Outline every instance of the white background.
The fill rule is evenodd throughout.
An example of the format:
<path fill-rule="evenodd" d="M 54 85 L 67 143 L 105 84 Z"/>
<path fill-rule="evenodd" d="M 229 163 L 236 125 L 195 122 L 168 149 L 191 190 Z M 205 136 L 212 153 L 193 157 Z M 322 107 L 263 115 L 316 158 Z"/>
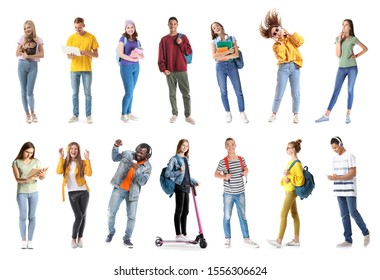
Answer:
<path fill-rule="evenodd" d="M 379 137 L 377 132 L 377 106 L 379 102 L 376 71 L 379 61 L 376 49 L 379 43 L 375 21 L 376 15 L 373 1 L 330 1 L 328 5 L 296 0 L 255 2 L 239 1 L 225 1 L 193 3 L 182 1 L 146 1 L 135 3 L 116 0 L 99 4 L 94 1 L 75 1 L 55 2 L 19 0 L 9 3 L 1 9 L 0 23 L 3 28 L 2 52 L 2 109 L 0 113 L 3 151 L 0 160 L 0 174 L 3 190 L 0 206 L 1 276 L 7 279 L 47 279 L 118 279 L 112 274 L 115 267 L 166 268 L 170 265 L 176 268 L 195 268 L 205 271 L 193 279 L 211 279 L 216 277 L 207 275 L 208 267 L 218 266 L 267 267 L 266 279 L 317 279 L 324 278 L 352 279 L 376 274 L 375 260 L 379 257 L 379 214 L 376 149 Z M 190 141 L 191 175 L 201 182 L 197 200 L 208 248 L 202 250 L 198 245 L 156 247 L 154 243 L 156 235 L 171 240 L 175 235 L 173 222 L 174 200 L 166 197 L 159 185 L 159 174 L 175 151 L 176 145 L 182 137 Z M 117 137 L 123 140 L 125 149 L 134 149 L 140 142 L 148 142 L 153 148 L 151 179 L 142 190 L 133 237 L 134 249 L 128 249 L 121 244 L 126 222 L 125 207 L 123 203 L 117 217 L 116 234 L 111 244 L 104 243 L 107 232 L 107 205 L 112 188 L 109 182 L 118 166 L 111 159 L 112 144 Z M 290 32 L 297 32 L 304 37 L 305 43 L 300 49 L 304 59 L 304 66 L 301 70 L 301 91 L 300 124 L 292 124 L 290 89 L 286 91 L 275 123 L 268 123 L 276 82 L 277 63 L 271 48 L 273 42 L 259 36 L 258 25 L 268 10 L 277 7 L 283 16 L 283 26 Z M 285 151 L 287 143 L 298 138 L 303 140 L 300 158 L 315 176 L 317 186 L 312 196 L 304 201 L 297 200 L 301 222 L 301 248 L 274 249 L 265 240 L 276 238 L 284 193 L 278 182 L 289 159 Z M 336 249 L 335 244 L 344 240 L 338 205 L 325 174 L 329 173 L 333 154 L 329 142 L 336 134 L 342 138 L 346 148 L 355 154 L 357 160 L 358 208 L 370 230 L 372 239 L 370 246 L 364 250 L 361 232 L 353 221 L 353 248 L 346 250 Z M 171 15 L 179 19 L 178 31 L 187 35 L 193 47 L 193 62 L 188 68 L 192 100 L 192 115 L 198 123 L 194 126 L 184 122 L 182 99 L 178 92 L 179 118 L 175 124 L 169 124 L 171 112 L 166 81 L 156 64 L 160 38 L 168 33 L 167 20 Z M 61 202 L 61 176 L 55 174 L 59 149 L 72 141 L 80 142 L 81 148 L 89 150 L 94 174 L 87 180 L 91 190 L 83 249 L 71 249 L 70 244 L 73 215 L 69 202 Z M 244 248 L 236 211 L 232 217 L 232 248 L 224 249 L 222 182 L 213 176 L 219 160 L 225 156 L 224 142 L 227 137 L 236 138 L 238 154 L 244 156 L 250 169 L 246 188 L 247 216 L 251 238 L 260 244 L 260 249 Z M 81 122 L 73 124 L 66 123 L 72 112 L 69 61 L 59 48 L 74 31 L 73 20 L 79 16 L 85 18 L 86 30 L 96 36 L 100 45 L 98 58 L 93 60 L 93 125 L 84 123 L 84 94 L 81 86 L 80 98 Z M 226 125 L 210 47 L 210 26 L 213 21 L 221 22 L 229 34 L 235 36 L 244 55 L 245 67 L 240 72 L 249 124 L 243 124 L 239 118 L 236 99 L 232 89 L 229 93 L 233 122 Z M 39 200 L 33 250 L 21 250 L 15 182 L 10 166 L 25 141 L 32 141 L 36 147 L 36 155 L 44 166 L 50 167 L 47 178 L 39 183 Z M 345 18 L 354 20 L 356 35 L 370 50 L 358 60 L 359 74 L 356 83 L 351 125 L 344 124 L 347 97 L 346 82 L 328 123 L 315 124 L 314 120 L 324 113 L 332 92 L 339 60 L 335 57 L 335 39 Z M 28 18 L 35 22 L 38 36 L 44 39 L 45 58 L 41 60 L 35 90 L 36 110 L 39 120 L 38 124 L 27 124 L 22 108 L 15 53 L 18 39 L 23 33 L 23 24 Z M 140 64 L 140 76 L 135 90 L 133 112 L 142 120 L 128 125 L 119 121 L 123 88 L 115 56 L 115 50 L 127 18 L 134 19 L 146 57 Z M 192 202 L 187 226 L 189 235 L 196 237 L 198 229 Z M 292 240 L 293 223 L 290 217 L 284 241 Z M 158 276 L 136 276 L 129 279 L 163 279 Z M 169 279 L 184 279 L 188 277 L 173 276 Z M 238 279 L 251 279 L 250 275 Z"/>

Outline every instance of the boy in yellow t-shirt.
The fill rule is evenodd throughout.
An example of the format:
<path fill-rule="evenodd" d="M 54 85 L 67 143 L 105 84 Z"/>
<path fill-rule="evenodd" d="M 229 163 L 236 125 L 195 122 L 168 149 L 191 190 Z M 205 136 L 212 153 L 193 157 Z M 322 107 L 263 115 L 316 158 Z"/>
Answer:
<path fill-rule="evenodd" d="M 80 78 L 82 77 L 83 86 L 86 99 L 86 123 L 92 123 L 92 118 L 91 114 L 92 104 L 91 88 L 92 78 L 92 59 L 93 57 L 97 58 L 99 45 L 94 35 L 84 30 L 85 25 L 83 18 L 78 17 L 74 21 L 74 25 L 76 32 L 69 37 L 67 41 L 67 46 L 77 47 L 80 51 L 80 56 L 72 54 L 67 55 L 68 59 L 71 59 L 71 84 L 73 92 L 72 98 L 73 104 L 73 115 L 69 120 L 70 124 L 79 120 L 79 94 Z"/>

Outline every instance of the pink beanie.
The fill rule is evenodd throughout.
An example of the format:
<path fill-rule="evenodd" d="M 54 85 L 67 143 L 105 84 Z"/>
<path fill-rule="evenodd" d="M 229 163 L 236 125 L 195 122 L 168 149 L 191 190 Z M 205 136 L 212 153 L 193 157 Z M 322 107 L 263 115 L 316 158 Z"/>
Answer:
<path fill-rule="evenodd" d="M 126 20 L 125 21 L 125 27 L 127 27 L 127 25 L 132 24 L 135 28 L 135 24 L 132 20 L 128 19 Z"/>

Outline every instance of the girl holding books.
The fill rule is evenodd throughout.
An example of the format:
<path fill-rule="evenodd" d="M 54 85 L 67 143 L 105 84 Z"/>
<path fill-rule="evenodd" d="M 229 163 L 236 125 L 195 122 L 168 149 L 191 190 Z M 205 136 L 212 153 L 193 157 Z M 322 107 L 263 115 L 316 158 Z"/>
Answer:
<path fill-rule="evenodd" d="M 47 168 L 40 168 L 40 161 L 34 157 L 35 153 L 35 146 L 30 142 L 25 142 L 21 148 L 12 165 L 14 176 L 17 182 L 17 196 L 16 196 L 19 209 L 19 227 L 22 239 L 22 249 L 33 249 L 33 245 L 32 243 L 36 222 L 35 215 L 38 202 L 38 195 L 37 180 L 45 179 Z M 26 225 L 26 220 L 28 220 L 28 228 Z"/>
<path fill-rule="evenodd" d="M 238 69 L 234 60 L 239 57 L 238 46 L 236 40 L 236 38 L 225 33 L 224 27 L 218 22 L 213 22 L 211 25 L 211 34 L 212 40 L 211 45 L 212 51 L 212 55 L 216 62 L 216 75 L 221 94 L 222 103 L 226 112 L 226 122 L 229 123 L 232 121 L 232 116 L 228 99 L 227 84 L 227 77 L 229 78 L 233 86 L 237 99 L 241 120 L 245 123 L 249 122 L 245 112 L 245 104 Z"/>

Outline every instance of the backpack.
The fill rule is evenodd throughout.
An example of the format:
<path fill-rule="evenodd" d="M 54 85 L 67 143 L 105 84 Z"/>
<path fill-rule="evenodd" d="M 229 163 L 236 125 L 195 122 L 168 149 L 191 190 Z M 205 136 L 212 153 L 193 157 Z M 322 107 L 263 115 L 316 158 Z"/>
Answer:
<path fill-rule="evenodd" d="M 230 174 L 229 166 L 228 157 L 225 157 L 224 160 L 228 175 L 229 174 Z M 238 156 L 239 162 L 240 160 L 240 165 L 243 173 L 244 171 L 244 164 L 241 156 Z M 247 182 L 247 177 L 246 179 L 246 184 Z"/>
<path fill-rule="evenodd" d="M 116 48 L 116 61 L 119 66 L 120 64 L 121 58 L 119 57 L 118 50 L 118 45 Z M 127 39 L 124 35 L 124 48 L 125 50 L 125 46 L 127 43 Z M 140 47 L 140 42 L 141 41 L 137 40 L 138 47 Z M 124 50 L 123 51 L 124 53 Z"/>
<path fill-rule="evenodd" d="M 300 197 L 301 200 L 308 197 L 311 194 L 315 187 L 315 183 L 313 175 L 308 171 L 308 167 L 306 165 L 303 169 L 303 174 L 305 178 L 305 182 L 304 185 L 300 186 L 295 186 L 296 195 Z M 296 161 L 293 161 L 288 170 L 290 170 L 296 162 L 301 162 L 298 160 L 294 160 Z"/>
<path fill-rule="evenodd" d="M 163 190 L 163 191 L 171 197 L 174 193 L 175 186 L 175 182 L 170 179 L 170 178 L 165 176 L 165 173 L 167 169 L 167 167 L 164 167 L 161 172 L 160 177 L 160 183 Z M 179 162 L 179 164 L 181 168 L 182 164 L 181 160 L 177 154 L 176 157 L 178 164 Z"/>
<path fill-rule="evenodd" d="M 185 55 L 184 53 L 184 55 L 186 59 L 187 64 L 191 64 L 192 63 L 192 59 L 193 53 L 192 53 L 188 55 Z M 183 34 L 179 33 L 178 34 L 178 38 L 181 38 Z"/>

